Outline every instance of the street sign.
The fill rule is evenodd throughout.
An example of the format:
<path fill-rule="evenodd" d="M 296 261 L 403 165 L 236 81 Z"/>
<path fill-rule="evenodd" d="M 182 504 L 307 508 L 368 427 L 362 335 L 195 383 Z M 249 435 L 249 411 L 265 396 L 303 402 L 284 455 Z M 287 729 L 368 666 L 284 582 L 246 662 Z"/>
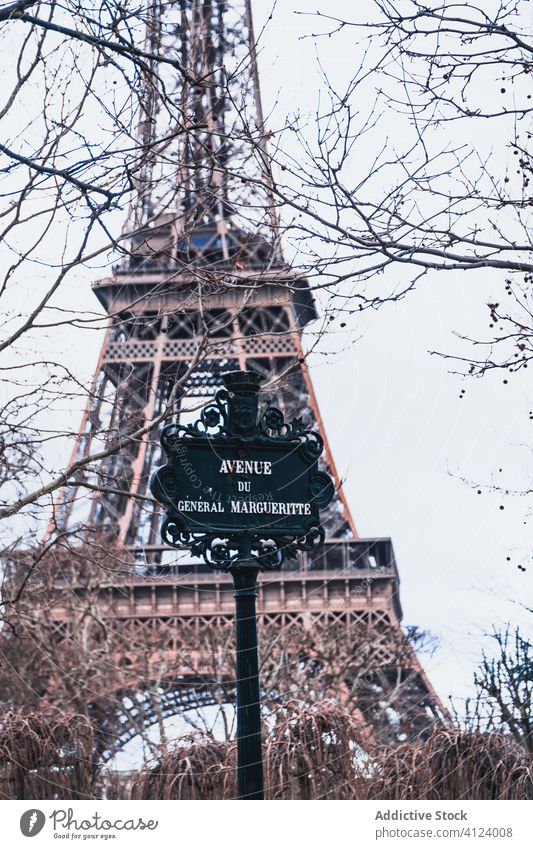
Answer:
<path fill-rule="evenodd" d="M 288 424 L 279 410 L 271 407 L 257 420 L 257 385 L 255 389 L 255 405 L 247 409 L 245 394 L 254 396 L 246 382 L 250 373 L 237 371 L 240 381 L 245 381 L 245 390 L 240 386 L 218 392 L 213 403 L 206 405 L 195 425 L 168 424 L 163 431 L 161 440 L 168 462 L 154 473 L 151 484 L 154 497 L 166 507 L 167 518 L 163 528 L 163 537 L 170 545 L 189 548 L 214 567 L 227 568 L 239 554 L 239 535 L 246 537 L 251 548 L 251 554 L 262 558 L 262 568 L 279 566 L 286 557 L 294 557 L 298 548 L 310 549 L 320 545 L 324 537 L 318 512 L 334 497 L 334 486 L 329 476 L 317 466 L 323 447 L 322 438 L 296 418 Z M 238 415 L 231 420 L 236 404 Z"/>
<path fill-rule="evenodd" d="M 299 443 L 282 440 L 275 444 L 265 445 L 258 440 L 243 444 L 233 439 L 182 439 L 171 455 L 171 462 L 157 473 L 153 486 L 157 498 L 167 504 L 175 519 L 187 532 L 196 533 L 208 530 L 212 532 L 232 532 L 243 530 L 268 533 L 273 536 L 304 535 L 319 522 L 319 503 L 330 500 L 331 481 L 316 470 L 316 462 L 311 462 Z"/>

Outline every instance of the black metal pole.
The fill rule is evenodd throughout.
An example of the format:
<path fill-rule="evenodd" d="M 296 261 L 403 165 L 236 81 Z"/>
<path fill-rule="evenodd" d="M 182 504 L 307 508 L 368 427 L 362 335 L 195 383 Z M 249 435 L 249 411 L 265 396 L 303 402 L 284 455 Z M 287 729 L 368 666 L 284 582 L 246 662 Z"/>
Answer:
<path fill-rule="evenodd" d="M 238 799 L 264 800 L 259 681 L 256 611 L 257 583 L 259 569 L 252 560 L 232 569 L 236 603 L 237 711 L 237 773 Z"/>
<path fill-rule="evenodd" d="M 236 661 L 237 679 L 236 686 L 238 799 L 264 799 L 258 656 L 256 611 L 257 581 L 260 568 L 253 556 L 250 535 L 242 533 L 239 559 L 230 570 L 233 578 L 236 603 Z M 256 436 L 258 416 L 258 397 L 262 379 L 258 374 L 250 371 L 239 371 L 222 374 L 224 384 L 229 393 L 227 433 L 233 438 L 247 440 Z"/>

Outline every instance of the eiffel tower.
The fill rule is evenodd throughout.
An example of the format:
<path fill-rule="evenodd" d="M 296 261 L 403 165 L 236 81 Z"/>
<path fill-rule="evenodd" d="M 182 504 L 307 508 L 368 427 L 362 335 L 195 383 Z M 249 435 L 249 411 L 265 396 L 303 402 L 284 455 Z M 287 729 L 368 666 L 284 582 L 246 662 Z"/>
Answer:
<path fill-rule="evenodd" d="M 123 257 L 110 276 L 93 284 L 94 295 L 110 317 L 88 405 L 72 459 L 169 413 L 182 422 L 190 422 L 221 385 L 221 372 L 250 368 L 264 377 L 264 394 L 290 418 L 297 415 L 315 424 L 325 441 L 325 463 L 336 484 L 336 497 L 325 514 L 326 541 L 319 551 L 305 552 L 262 581 L 258 601 L 260 630 L 298 625 L 308 629 L 336 630 L 349 641 L 354 629 L 402 634 L 398 572 L 390 539 L 358 536 L 326 438 L 303 347 L 302 331 L 318 317 L 308 280 L 284 260 L 261 101 L 250 0 L 174 0 L 162 7 L 154 2 L 148 13 L 147 42 L 153 53 L 177 56 L 188 75 L 164 80 L 182 119 L 179 129 L 164 126 L 168 119 L 147 78 L 139 134 L 147 154 L 136 176 L 137 195 L 128 219 L 128 237 Z M 130 560 L 126 575 L 101 580 L 98 591 L 105 615 L 124 646 L 133 645 L 141 633 L 160 634 L 159 656 L 175 657 L 177 643 L 184 646 L 205 628 L 232 629 L 234 605 L 230 579 L 183 553 L 165 548 L 160 539 L 161 513 L 150 497 L 149 475 L 162 463 L 157 428 L 70 482 L 59 496 L 49 533 L 88 528 L 111 547 L 119 545 Z M 387 688 L 401 694 L 395 708 L 416 732 L 442 717 L 442 708 L 413 650 L 396 661 L 385 639 L 374 655 L 374 671 L 359 695 L 358 710 L 370 729 Z M 213 695 L 205 680 L 182 669 L 158 684 L 159 716 L 170 716 L 198 705 L 212 704 Z M 152 702 L 140 691 L 136 697 L 136 724 L 129 715 L 115 717 L 115 750 L 157 718 Z M 130 656 L 125 648 L 119 661 L 123 666 Z"/>

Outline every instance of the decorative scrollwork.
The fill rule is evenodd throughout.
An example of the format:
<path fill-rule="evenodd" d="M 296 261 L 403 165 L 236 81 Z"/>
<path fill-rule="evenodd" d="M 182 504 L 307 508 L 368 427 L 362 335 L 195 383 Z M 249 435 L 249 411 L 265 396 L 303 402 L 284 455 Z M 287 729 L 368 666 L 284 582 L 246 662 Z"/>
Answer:
<path fill-rule="evenodd" d="M 161 529 L 161 536 L 163 541 L 169 546 L 177 548 L 182 548 L 189 545 L 190 535 L 184 528 L 179 520 L 175 515 L 169 513 L 163 522 Z"/>
<path fill-rule="evenodd" d="M 312 462 L 320 457 L 324 448 L 324 443 L 319 433 L 308 428 L 301 417 L 296 417 L 289 422 L 286 422 L 282 411 L 274 407 L 269 407 L 264 413 L 259 423 L 259 434 L 268 441 L 274 441 L 282 439 L 300 443 L 302 452 L 308 461 Z"/>
<path fill-rule="evenodd" d="M 318 471 L 311 477 L 311 497 L 318 507 L 322 509 L 330 503 L 334 497 L 335 493 L 335 487 L 330 477 L 327 473 Z"/>
<path fill-rule="evenodd" d="M 214 438 L 228 435 L 228 410 L 227 403 L 230 395 L 227 390 L 221 389 L 216 394 L 214 400 L 204 407 L 200 414 L 200 418 L 191 424 L 183 425 L 176 423 L 168 424 L 163 428 L 160 439 L 165 452 L 170 455 L 177 449 L 181 440 L 187 438 L 209 437 Z"/>
<path fill-rule="evenodd" d="M 158 501 L 166 505 L 170 505 L 174 497 L 178 495 L 177 479 L 173 470 L 170 466 L 162 466 L 153 476 L 151 480 L 151 488 L 154 498 Z"/>
<path fill-rule="evenodd" d="M 321 547 L 325 539 L 325 532 L 323 526 L 318 525 L 311 528 L 310 529 L 305 536 L 299 537 L 296 541 L 296 546 L 302 550 L 311 551 Z"/>
<path fill-rule="evenodd" d="M 170 514 L 163 523 L 161 532 L 163 541 L 171 547 L 190 550 L 192 555 L 203 559 L 206 564 L 212 568 L 226 572 L 235 566 L 251 560 L 256 561 L 263 570 L 279 570 L 285 561 L 297 558 L 298 550 L 313 551 L 324 543 L 324 529 L 320 526 L 312 526 L 305 535 L 298 537 L 289 536 L 273 539 L 264 537 L 259 534 L 251 533 L 225 535 L 217 532 L 191 533 L 184 529 L 178 517 Z"/>
<path fill-rule="evenodd" d="M 285 423 L 283 414 L 279 409 L 269 406 L 263 415 L 262 419 L 262 423 L 265 429 L 271 430 L 276 432 L 279 434 L 281 429 Z"/>

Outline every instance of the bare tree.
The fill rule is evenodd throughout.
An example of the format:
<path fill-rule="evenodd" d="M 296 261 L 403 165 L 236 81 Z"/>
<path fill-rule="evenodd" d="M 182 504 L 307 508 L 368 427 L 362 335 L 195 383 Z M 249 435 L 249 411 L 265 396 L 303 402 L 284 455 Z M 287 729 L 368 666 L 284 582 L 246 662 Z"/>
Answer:
<path fill-rule="evenodd" d="M 20 2 L 0 9 L 0 38 L 16 59 L 6 72 L 1 112 L 4 125 L 2 200 L 2 251 L 4 272 L 0 292 L 3 308 L 3 373 L 6 398 L 0 421 L 2 460 L 2 517 L 10 517 L 35 504 L 50 506 L 46 497 L 100 455 L 117 451 L 123 444 L 141 438 L 146 427 L 125 427 L 118 438 L 65 466 L 56 455 L 74 435 L 67 418 L 64 428 L 57 425 L 59 408 L 83 407 L 89 399 L 87 389 L 65 364 L 34 354 L 73 328 L 89 328 L 97 332 L 105 325 L 105 316 L 96 306 L 78 307 L 75 300 L 60 295 L 85 268 L 105 265 L 129 249 L 130 233 L 120 231 L 124 212 L 137 193 L 136 182 L 153 150 L 152 145 L 140 136 L 137 126 L 146 106 L 147 86 L 156 98 L 158 69 L 170 63 L 178 75 L 182 72 L 168 57 L 151 53 L 146 36 L 148 10 L 101 4 L 86 12 L 74 4 Z M 25 283 L 35 267 L 41 269 L 31 288 Z M 175 120 L 176 134 L 181 124 Z"/>
<path fill-rule="evenodd" d="M 512 628 L 509 623 L 502 629 L 494 629 L 490 636 L 494 652 L 485 651 L 475 676 L 476 698 L 467 704 L 467 720 L 478 727 L 498 730 L 509 735 L 531 755 L 533 751 L 533 647 L 530 640 L 523 633 L 519 627 Z"/>
<path fill-rule="evenodd" d="M 244 309 L 250 288 L 237 254 L 224 270 L 206 261 L 201 269 L 190 238 L 207 216 L 231 208 L 235 221 L 243 211 L 242 187 L 251 168 L 266 174 L 261 126 L 251 124 L 245 99 L 235 99 L 243 78 L 251 79 L 249 43 L 235 59 L 235 67 L 220 67 L 206 48 L 187 42 L 192 28 L 190 4 L 167 7 L 154 0 L 139 4 L 99 3 L 86 10 L 75 4 L 21 2 L 0 8 L 0 38 L 14 60 L 6 71 L 0 112 L 4 126 L 0 221 L 4 272 L 0 285 L 4 394 L 0 423 L 0 519 L 22 514 L 34 518 L 52 506 L 54 492 L 74 481 L 86 487 L 101 461 L 121 451 L 131 451 L 174 410 L 185 380 L 207 355 L 212 328 L 208 315 L 198 329 L 188 370 L 177 375 L 154 415 L 125 415 L 112 424 L 92 418 L 90 436 L 68 464 L 62 458 L 78 435 L 77 426 L 64 411 L 91 411 L 113 401 L 113 394 L 89 383 L 90 363 L 85 374 L 47 353 L 59 349 L 64 338 L 94 339 L 114 320 L 126 339 L 134 322 L 127 312 L 135 303 L 106 311 L 77 288 L 114 267 L 145 270 L 157 265 L 160 275 L 157 291 L 163 291 L 179 272 L 191 275 L 190 305 L 204 317 L 202 301 L 205 292 L 231 284 Z M 256 218 L 247 222 L 256 242 L 274 207 L 260 188 L 255 195 Z M 162 223 L 173 232 L 172 245 L 159 239 Z M 18 539 L 19 524 L 13 523 L 5 537 Z M 128 391 L 127 375 L 122 375 L 122 392 Z M 228 145 L 234 154 L 228 162 Z"/>
<path fill-rule="evenodd" d="M 465 371 L 478 376 L 495 367 L 515 372 L 526 368 L 533 354 L 531 231 L 531 61 L 533 53 L 527 2 L 493 0 L 482 7 L 464 3 L 431 3 L 370 0 L 350 18 L 338 18 L 322 11 L 307 17 L 320 54 L 321 39 L 337 39 L 338 49 L 356 57 L 348 81 L 334 83 L 326 65 L 313 135 L 309 130 L 307 116 L 295 119 L 280 138 L 275 152 L 278 199 L 291 214 L 291 235 L 302 261 L 314 270 L 314 285 L 336 294 L 336 311 L 354 312 L 404 298 L 426 276 L 429 282 L 436 273 L 485 273 L 490 332 L 485 339 L 473 339 L 472 355 L 466 357 Z"/>
<path fill-rule="evenodd" d="M 11 69 L 1 112 L 5 126 L 2 231 L 6 270 L 0 291 L 6 317 L 1 349 L 7 357 L 4 373 L 9 390 L 0 425 L 3 495 L 0 516 L 10 517 L 37 504 L 50 507 L 50 494 L 101 458 L 143 438 L 170 411 L 170 406 L 152 420 L 123 422 L 117 439 L 92 448 L 69 464 L 49 461 L 55 443 L 75 437 L 71 427 L 54 428 L 47 413 L 62 403 L 89 405 L 92 397 L 65 365 L 47 357 L 36 363 L 35 350 L 44 334 L 66 333 L 70 327 L 98 330 L 108 318 L 98 309 L 80 309 L 58 297 L 74 277 L 119 260 L 148 263 L 159 252 L 142 233 L 164 214 L 176 215 L 176 165 L 179 161 L 180 202 L 199 193 L 217 202 L 220 185 L 258 192 L 255 213 L 272 222 L 281 213 L 286 223 L 275 232 L 291 234 L 302 270 L 308 269 L 313 287 L 336 295 L 335 310 L 359 310 L 403 297 L 422 277 L 437 272 L 492 270 L 501 274 L 501 297 L 488 292 L 487 303 L 493 331 L 486 340 L 476 340 L 464 368 L 475 376 L 495 368 L 525 370 L 532 352 L 530 237 L 529 77 L 532 51 L 522 2 L 493 2 L 482 10 L 466 5 L 406 3 L 401 9 L 386 0 L 370 0 L 365 18 L 342 20 L 320 13 L 317 25 L 324 35 L 349 41 L 361 60 L 341 91 L 329 85 L 329 104 L 318 111 L 315 138 L 291 120 L 285 132 L 300 135 L 301 147 L 284 146 L 283 126 L 270 154 L 277 166 L 274 186 L 265 154 L 265 126 L 252 126 L 244 104 L 235 98 L 235 82 L 247 63 L 227 72 L 225 109 L 234 110 L 208 168 L 212 181 L 206 181 L 207 129 L 197 94 L 213 83 L 195 62 L 184 63 L 170 46 L 176 22 L 156 1 L 134 7 L 105 3 L 92 8 L 20 1 L 0 9 L 0 33 L 18 59 Z M 179 260 L 203 286 L 228 285 L 229 274 L 197 269 L 184 253 Z M 238 280 L 239 263 L 236 257 L 231 278 L 245 300 L 246 282 Z M 242 198 L 234 190 L 231 199 L 233 217 L 244 211 Z M 29 271 L 40 269 L 38 284 L 25 288 Z M 239 154 L 230 160 L 224 146 L 238 140 Z M 185 240 L 199 221 L 190 220 L 182 234 Z M 210 117 L 221 131 L 216 104 Z M 197 356 L 204 357 L 209 327 Z M 29 485 L 29 473 L 40 478 L 38 486 Z"/>

